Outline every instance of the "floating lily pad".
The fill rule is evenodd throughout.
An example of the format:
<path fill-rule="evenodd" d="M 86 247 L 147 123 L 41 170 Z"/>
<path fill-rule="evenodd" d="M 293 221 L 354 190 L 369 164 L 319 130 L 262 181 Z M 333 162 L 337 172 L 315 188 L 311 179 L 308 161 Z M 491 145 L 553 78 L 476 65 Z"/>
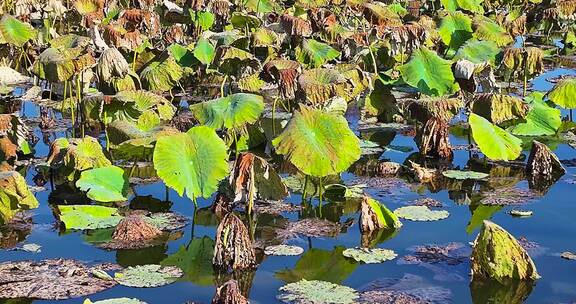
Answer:
<path fill-rule="evenodd" d="M 20 247 L 16 248 L 18 250 L 27 251 L 25 252 L 40 253 L 41 251 L 41 246 L 37 244 L 33 243 L 28 243 L 30 244 L 25 244 Z"/>
<path fill-rule="evenodd" d="M 93 276 L 91 270 L 101 267 L 89 267 L 77 261 L 68 259 L 56 259 L 52 260 L 7 262 L 0 264 L 0 298 L 30 298 L 48 300 L 60 300 L 89 295 L 105 290 L 117 284 L 113 281 L 102 280 Z"/>
<path fill-rule="evenodd" d="M 123 169 L 115 166 L 106 166 L 108 167 L 95 168 L 82 172 L 80 179 L 76 182 L 76 186 L 81 190 L 87 192 L 87 196 L 91 199 L 100 202 L 118 202 L 127 200 L 128 184 L 128 179 Z"/>
<path fill-rule="evenodd" d="M 144 218 L 147 222 L 155 226 L 159 229 L 165 231 L 171 231 L 180 229 L 184 227 L 188 224 L 188 218 L 180 214 L 171 212 L 162 212 L 158 213 L 153 213 Z"/>
<path fill-rule="evenodd" d="M 518 217 L 527 217 L 532 216 L 533 212 L 529 210 L 520 210 L 514 209 L 510 211 L 510 215 Z"/>
<path fill-rule="evenodd" d="M 141 265 L 133 267 L 129 267 L 120 272 L 114 273 L 115 281 L 122 285 L 132 287 L 138 287 L 142 288 L 147 287 L 157 287 L 173 283 L 184 274 L 180 268 L 172 266 L 165 266 L 150 264 L 148 265 Z"/>
<path fill-rule="evenodd" d="M 342 304 L 355 303 L 359 296 L 357 292 L 352 288 L 328 282 L 313 280 L 309 281 L 304 279 L 298 282 L 287 284 L 279 289 L 282 293 L 277 298 L 284 303 L 305 304 L 311 303 L 318 304 Z"/>
<path fill-rule="evenodd" d="M 565 259 L 572 260 L 576 260 L 576 254 L 571 252 L 562 252 L 560 256 Z"/>
<path fill-rule="evenodd" d="M 357 261 L 369 264 L 377 263 L 381 263 L 386 261 L 391 260 L 397 257 L 397 254 L 393 250 L 377 248 L 373 249 L 363 248 L 349 248 L 343 251 L 343 255 L 346 257 L 352 258 Z"/>
<path fill-rule="evenodd" d="M 128 298 L 122 297 L 124 298 L 116 298 L 101 300 L 94 302 L 93 303 L 90 299 L 86 299 L 83 303 L 84 304 L 145 304 L 147 303 L 134 298 Z"/>
<path fill-rule="evenodd" d="M 77 229 L 81 230 L 90 229 L 99 229 L 113 227 L 117 225 L 123 217 L 118 214 L 118 209 L 116 208 L 93 205 L 59 205 L 58 208 L 60 212 L 60 221 L 62 221 L 67 229 Z"/>
<path fill-rule="evenodd" d="M 431 210 L 426 206 L 404 206 L 406 207 L 401 207 L 395 210 L 394 212 L 398 217 L 410 220 L 417 221 L 433 221 L 445 219 L 449 216 L 449 212 L 444 210 Z"/>
<path fill-rule="evenodd" d="M 303 254 L 304 250 L 303 248 L 298 246 L 282 245 L 276 245 L 274 246 L 267 246 L 265 249 L 265 253 L 266 255 L 287 256 L 291 256 Z"/>
<path fill-rule="evenodd" d="M 449 178 L 461 180 L 472 179 L 483 179 L 489 176 L 490 175 L 482 172 L 470 171 L 448 170 L 442 172 L 442 175 Z"/>

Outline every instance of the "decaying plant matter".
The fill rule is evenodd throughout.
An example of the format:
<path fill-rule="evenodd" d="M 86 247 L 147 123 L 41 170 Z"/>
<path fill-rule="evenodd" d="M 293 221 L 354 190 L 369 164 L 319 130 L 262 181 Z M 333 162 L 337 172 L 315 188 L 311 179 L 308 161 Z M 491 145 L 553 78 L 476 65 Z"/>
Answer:
<path fill-rule="evenodd" d="M 474 242 L 471 258 L 472 279 L 485 279 L 494 280 L 502 284 L 506 284 L 508 280 L 536 280 L 540 277 L 532 260 L 526 251 L 513 236 L 501 227 L 489 221 L 484 221 L 484 224 L 479 234 Z"/>
<path fill-rule="evenodd" d="M 547 189 L 563 175 L 567 172 L 566 171 L 557 156 L 544 144 L 537 141 L 533 141 L 526 169 L 530 186 L 532 188 L 538 191 L 542 191 Z"/>
<path fill-rule="evenodd" d="M 241 293 L 238 286 L 238 282 L 234 280 L 229 280 L 220 286 L 216 289 L 216 293 L 212 300 L 212 304 L 248 304 L 248 301 Z"/>
<path fill-rule="evenodd" d="M 247 228 L 239 218 L 233 213 L 229 213 L 224 216 L 217 229 L 216 236 L 216 241 L 214 253 L 213 264 L 218 267 L 225 269 L 241 269 L 252 268 L 256 266 L 256 261 L 255 254 Z"/>

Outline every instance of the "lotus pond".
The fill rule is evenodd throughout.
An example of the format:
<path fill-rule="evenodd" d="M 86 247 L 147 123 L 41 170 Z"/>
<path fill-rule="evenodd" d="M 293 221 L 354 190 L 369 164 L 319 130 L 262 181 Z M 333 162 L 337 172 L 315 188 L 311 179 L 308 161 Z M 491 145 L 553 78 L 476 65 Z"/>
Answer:
<path fill-rule="evenodd" d="M 317 0 L 278 1 L 36 0 L 8 0 L 0 5 L 0 303 L 344 303 L 572 303 L 576 301 L 576 248 L 573 243 L 576 208 L 576 127 L 571 113 L 576 106 L 576 2 L 572 0 L 486 1 L 464 0 L 417 1 Z"/>

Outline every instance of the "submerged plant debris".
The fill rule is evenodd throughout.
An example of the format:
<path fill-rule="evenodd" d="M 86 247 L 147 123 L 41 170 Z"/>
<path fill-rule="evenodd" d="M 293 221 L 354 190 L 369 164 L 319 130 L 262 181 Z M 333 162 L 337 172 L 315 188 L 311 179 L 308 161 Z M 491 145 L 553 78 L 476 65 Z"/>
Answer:
<path fill-rule="evenodd" d="M 216 304 L 277 303 L 484 303 L 565 302 L 572 299 L 570 268 L 558 268 L 548 256 L 572 257 L 563 245 L 576 225 L 573 221 L 576 131 L 573 114 L 576 103 L 576 0 L 483 1 L 271 0 L 0 0 L 0 260 L 0 296 L 6 303 L 64 299 L 88 303 L 211 303 Z M 546 276 L 537 284 L 536 264 Z M 402 278 L 386 279 L 391 272 Z M 418 275 L 402 274 L 410 268 Z M 467 244 L 479 232 L 472 247 Z"/>
<path fill-rule="evenodd" d="M 73 298 L 93 294 L 111 288 L 116 285 L 116 282 L 97 278 L 92 275 L 92 270 L 101 268 L 105 269 L 110 268 L 106 265 L 102 265 L 88 266 L 77 261 L 68 259 L 51 259 L 53 260 L 9 262 L 0 263 L 0 297 L 5 298 L 32 298 L 50 300 L 60 300 Z"/>

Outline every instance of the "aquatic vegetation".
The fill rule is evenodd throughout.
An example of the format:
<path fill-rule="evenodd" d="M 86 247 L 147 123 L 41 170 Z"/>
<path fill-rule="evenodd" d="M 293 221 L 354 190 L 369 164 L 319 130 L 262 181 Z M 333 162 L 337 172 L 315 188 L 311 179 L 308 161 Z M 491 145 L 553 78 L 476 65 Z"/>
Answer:
<path fill-rule="evenodd" d="M 386 261 L 391 260 L 397 257 L 397 254 L 393 250 L 377 248 L 373 249 L 363 248 L 348 248 L 341 253 L 346 257 L 352 258 L 357 261 L 369 264 L 377 263 L 381 263 Z"/>
<path fill-rule="evenodd" d="M 449 212 L 445 210 L 432 210 L 426 206 L 405 206 L 394 210 L 394 214 L 400 218 L 416 221 L 433 221 L 445 219 L 449 216 Z"/>
<path fill-rule="evenodd" d="M 336 304 L 348 304 L 355 303 L 355 301 L 358 297 L 358 293 L 352 288 L 328 282 L 315 280 L 300 280 L 302 281 L 288 284 L 280 288 L 281 293 L 278 297 L 278 299 L 285 303 L 313 303 Z"/>
<path fill-rule="evenodd" d="M 131 287 L 144 287 L 148 288 L 152 287 L 156 287 L 172 283 L 182 276 L 182 271 L 180 268 L 171 266 L 149 265 L 139 265 L 141 266 L 129 267 L 114 274 L 114 279 L 118 284 Z"/>
<path fill-rule="evenodd" d="M 530 301 L 566 301 L 549 281 L 538 287 L 518 280 L 532 281 L 538 276 L 529 254 L 546 268 L 550 259 L 541 259 L 526 238 L 515 239 L 496 225 L 484 221 L 503 218 L 512 230 L 559 252 L 565 251 L 526 223 L 548 232 L 551 223 L 569 232 L 575 142 L 575 0 L 482 1 L 481 0 L 4 0 L 0 5 L 0 258 L 21 260 L 30 256 L 37 263 L 7 262 L 0 297 L 51 300 L 85 296 L 117 284 L 159 288 L 137 295 L 139 289 L 121 288 L 122 298 L 90 297 L 99 303 L 158 301 L 156 291 L 165 302 L 264 303 L 524 303 L 534 287 L 539 289 Z M 386 271 L 403 273 L 400 268 L 425 269 L 433 280 L 450 281 L 450 290 L 407 274 L 402 279 L 381 279 L 357 290 L 335 284 L 357 286 L 382 270 L 377 265 L 361 265 L 395 259 L 408 241 L 426 239 L 430 244 L 408 248 L 409 254 L 388 265 Z M 71 260 L 48 262 L 40 259 L 61 255 L 116 262 L 126 268 L 87 266 Z M 467 264 L 469 235 L 483 225 Z M 470 267 L 475 277 L 469 285 L 463 282 Z M 554 280 L 565 275 L 559 270 L 550 277 Z M 444 238 L 456 243 L 434 244 Z M 539 204 L 552 201 L 544 212 Z M 540 286 L 552 286 L 554 295 Z M 174 287 L 160 287 L 178 281 Z"/>
<path fill-rule="evenodd" d="M 497 281 L 504 285 L 508 279 L 529 280 L 535 280 L 540 278 L 534 263 L 524 248 L 522 248 L 516 239 L 500 226 L 489 221 L 484 221 L 484 225 L 474 243 L 471 261 L 472 276 L 475 278 L 483 278 Z"/>

